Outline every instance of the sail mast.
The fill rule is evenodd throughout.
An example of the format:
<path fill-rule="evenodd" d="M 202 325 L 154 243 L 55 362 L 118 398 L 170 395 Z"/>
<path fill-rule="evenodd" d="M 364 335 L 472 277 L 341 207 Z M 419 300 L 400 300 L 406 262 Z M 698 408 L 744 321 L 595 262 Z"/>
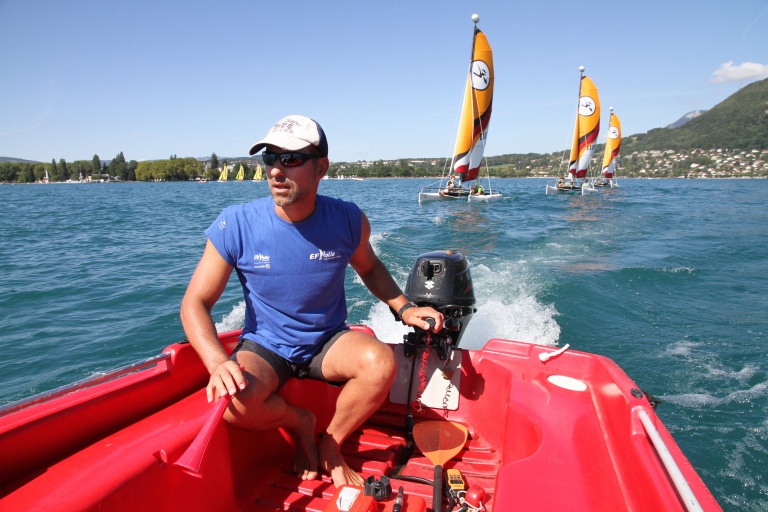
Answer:
<path fill-rule="evenodd" d="M 582 85 L 585 67 L 580 65 L 579 69 L 580 73 L 577 100 L 574 130 L 573 133 L 572 144 L 568 167 L 565 174 L 564 179 L 572 181 L 575 177 L 577 172 L 579 149 L 579 128 L 580 124 L 579 115 L 579 109 L 582 93 Z"/>

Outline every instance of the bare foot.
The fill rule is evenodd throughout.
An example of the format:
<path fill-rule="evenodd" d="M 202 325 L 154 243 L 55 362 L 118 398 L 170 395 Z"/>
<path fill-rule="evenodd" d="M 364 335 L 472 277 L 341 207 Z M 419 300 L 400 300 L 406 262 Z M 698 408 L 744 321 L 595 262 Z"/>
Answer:
<path fill-rule="evenodd" d="M 344 460 L 338 445 L 329 435 L 324 435 L 321 439 L 318 447 L 318 451 L 321 467 L 327 471 L 331 476 L 335 487 L 347 484 L 348 485 L 363 487 L 364 481 L 362 477 L 355 471 L 348 466 Z"/>
<path fill-rule="evenodd" d="M 314 439 L 314 432 L 316 420 L 315 416 L 310 412 L 301 408 L 299 414 L 303 416 L 303 420 L 297 429 L 293 432 L 296 445 L 296 451 L 293 466 L 295 473 L 304 480 L 313 480 L 317 478 L 318 474 L 318 454 Z"/>

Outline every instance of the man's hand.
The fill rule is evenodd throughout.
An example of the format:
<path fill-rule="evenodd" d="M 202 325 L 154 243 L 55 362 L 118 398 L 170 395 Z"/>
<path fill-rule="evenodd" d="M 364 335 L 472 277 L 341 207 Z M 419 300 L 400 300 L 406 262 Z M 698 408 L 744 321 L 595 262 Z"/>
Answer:
<path fill-rule="evenodd" d="M 228 395 L 234 395 L 239 390 L 244 389 L 247 384 L 247 380 L 243 372 L 244 368 L 234 361 L 228 359 L 217 366 L 211 375 L 206 390 L 207 401 L 211 403 L 216 395 L 217 398 Z"/>
<path fill-rule="evenodd" d="M 432 331 L 436 333 L 441 330 L 444 322 L 444 316 L 433 308 L 429 307 L 410 307 L 404 311 L 401 318 L 404 323 L 411 326 L 418 327 L 426 331 Z M 429 318 L 432 322 L 428 322 Z"/>

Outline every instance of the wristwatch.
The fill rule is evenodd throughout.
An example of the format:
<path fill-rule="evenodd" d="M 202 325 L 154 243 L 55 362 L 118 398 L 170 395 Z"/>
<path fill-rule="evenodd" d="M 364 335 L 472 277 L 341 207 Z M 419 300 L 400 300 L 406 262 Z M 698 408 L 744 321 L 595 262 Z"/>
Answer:
<path fill-rule="evenodd" d="M 398 314 L 399 317 L 402 322 L 402 316 L 405 311 L 410 308 L 414 307 L 418 307 L 414 302 L 410 301 L 407 303 L 399 309 Z"/>

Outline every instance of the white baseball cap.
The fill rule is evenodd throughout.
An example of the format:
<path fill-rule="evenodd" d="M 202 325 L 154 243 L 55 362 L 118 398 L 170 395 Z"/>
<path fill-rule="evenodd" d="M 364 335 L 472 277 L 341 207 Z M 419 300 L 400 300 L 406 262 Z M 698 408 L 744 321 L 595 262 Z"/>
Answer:
<path fill-rule="evenodd" d="M 323 130 L 317 122 L 307 117 L 298 115 L 290 115 L 279 120 L 262 140 L 254 144 L 249 150 L 249 154 L 253 155 L 268 145 L 273 145 L 289 151 L 296 151 L 305 148 L 310 145 L 317 147 L 323 157 L 328 155 L 328 146 L 326 137 Z"/>

